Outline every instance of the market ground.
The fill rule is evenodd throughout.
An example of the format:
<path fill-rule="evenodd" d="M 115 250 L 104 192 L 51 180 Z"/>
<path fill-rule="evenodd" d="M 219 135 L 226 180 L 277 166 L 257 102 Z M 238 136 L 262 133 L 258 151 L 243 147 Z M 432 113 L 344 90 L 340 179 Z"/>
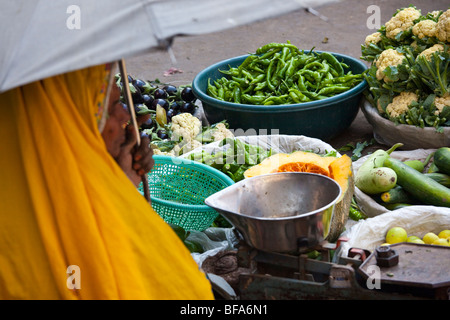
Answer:
<path fill-rule="evenodd" d="M 289 40 L 298 47 L 304 49 L 312 49 L 342 53 L 357 58 L 361 55 L 360 47 L 366 36 L 376 31 L 369 26 L 377 23 L 377 8 L 379 8 L 379 23 L 383 24 L 390 19 L 397 9 L 413 4 L 424 13 L 436 10 L 447 10 L 450 5 L 449 0 L 339 0 L 314 7 L 316 15 L 307 10 L 298 10 L 285 15 L 218 32 L 197 36 L 175 37 L 172 48 L 176 60 L 174 62 L 167 51 L 160 50 L 126 60 L 128 73 L 140 78 L 148 80 L 158 79 L 162 82 L 177 85 L 183 85 L 191 83 L 198 72 L 212 64 L 225 59 L 253 52 L 259 47 L 270 42 L 285 42 Z M 336 138 L 327 142 L 335 148 L 339 148 L 349 143 L 369 141 L 373 138 L 371 126 L 360 111 L 350 127 Z M 375 144 L 364 150 L 363 155 L 377 148 L 386 148 L 388 147 Z M 182 71 L 168 76 L 164 73 L 172 67 Z"/>

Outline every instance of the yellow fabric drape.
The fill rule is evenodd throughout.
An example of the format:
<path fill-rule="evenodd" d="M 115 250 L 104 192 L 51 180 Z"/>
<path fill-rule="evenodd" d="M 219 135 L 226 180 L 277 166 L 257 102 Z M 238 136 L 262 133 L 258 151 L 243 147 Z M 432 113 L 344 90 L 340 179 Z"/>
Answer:
<path fill-rule="evenodd" d="M 213 299 L 211 285 L 174 232 L 153 210 L 108 153 L 97 127 L 96 112 L 100 89 L 105 76 L 105 66 L 97 66 L 38 81 L 0 94 L 0 299 Z M 72 271 L 69 266 L 78 267 Z"/>

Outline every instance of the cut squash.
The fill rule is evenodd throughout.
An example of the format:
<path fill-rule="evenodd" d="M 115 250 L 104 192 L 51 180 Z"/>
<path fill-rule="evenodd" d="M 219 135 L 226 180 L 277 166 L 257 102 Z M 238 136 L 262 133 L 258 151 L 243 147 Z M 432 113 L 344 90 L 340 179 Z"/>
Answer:
<path fill-rule="evenodd" d="M 354 181 L 352 165 L 352 161 L 350 157 L 346 155 L 343 155 L 331 163 L 329 167 L 331 176 L 340 186 L 342 191 L 341 197 L 335 206 L 335 213 L 331 222 L 330 232 L 327 237 L 328 241 L 332 242 L 336 241 L 344 230 L 348 219 L 351 203 L 354 193 Z"/>
<path fill-rule="evenodd" d="M 340 185 L 342 192 L 341 198 L 343 198 L 349 186 L 349 180 L 352 176 L 352 162 L 351 158 L 346 155 L 344 155 L 334 160 L 329 166 L 330 177 L 336 181 Z"/>
<path fill-rule="evenodd" d="M 308 164 L 313 164 L 322 168 L 326 175 L 330 177 L 329 171 L 329 167 L 330 163 L 336 159 L 335 157 L 324 157 L 317 154 L 311 152 L 301 151 L 296 151 L 291 154 L 279 153 L 271 156 L 263 160 L 261 163 L 250 168 L 245 171 L 244 175 L 245 179 L 263 174 L 273 173 L 278 172 L 279 168 L 284 165 L 290 163 L 296 163 L 296 162 Z M 298 171 L 297 169 L 292 171 Z"/>
<path fill-rule="evenodd" d="M 336 157 L 327 157 L 311 152 L 301 151 L 297 151 L 290 154 L 289 158 L 290 162 L 295 162 L 312 163 L 323 168 L 324 169 L 329 173 L 329 166 L 335 159 L 336 161 Z"/>
<path fill-rule="evenodd" d="M 259 164 L 248 169 L 244 174 L 245 178 L 248 178 L 264 174 L 279 172 L 310 172 L 324 175 L 329 177 L 336 181 L 341 187 L 342 193 L 335 207 L 334 213 L 332 217 L 322 217 L 327 221 L 323 221 L 324 229 L 330 229 L 325 239 L 330 242 L 336 241 L 343 230 L 347 221 L 354 190 L 354 184 L 352 164 L 351 158 L 346 155 L 338 157 L 325 157 L 311 152 L 301 151 L 297 151 L 290 154 L 279 153 L 267 158 Z"/>
<path fill-rule="evenodd" d="M 290 162 L 285 164 L 284 164 L 279 167 L 278 168 L 277 172 L 306 172 L 319 174 L 324 175 L 329 177 L 330 175 L 329 171 L 325 169 L 318 165 L 312 163 L 296 162 Z"/>
<path fill-rule="evenodd" d="M 257 165 L 251 167 L 244 172 L 244 176 L 245 178 L 249 178 L 265 174 L 276 172 L 279 166 L 285 163 L 286 159 L 288 159 L 289 155 L 289 154 L 282 153 L 278 153 L 270 156 Z"/>

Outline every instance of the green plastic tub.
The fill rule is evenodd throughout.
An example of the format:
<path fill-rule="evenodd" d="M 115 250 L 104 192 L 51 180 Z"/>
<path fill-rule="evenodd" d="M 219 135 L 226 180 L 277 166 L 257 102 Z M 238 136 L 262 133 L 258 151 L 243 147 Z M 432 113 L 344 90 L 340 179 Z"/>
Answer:
<path fill-rule="evenodd" d="M 364 80 L 356 86 L 345 92 L 332 97 L 317 101 L 285 105 L 273 105 L 267 106 L 231 103 L 218 100 L 206 94 L 208 80 L 213 81 L 224 76 L 219 70 L 226 70 L 230 67 L 236 67 L 242 63 L 248 55 L 243 55 L 216 63 L 201 71 L 194 79 L 192 86 L 195 95 L 201 101 L 205 116 L 209 123 L 216 123 L 225 119 L 229 123 L 230 128 L 243 135 L 264 134 L 279 134 L 302 135 L 327 141 L 337 136 L 350 126 L 357 114 L 363 98 L 363 92 L 367 87 L 367 82 Z M 339 61 L 343 61 L 355 75 L 365 71 L 367 67 L 363 62 L 352 57 L 336 53 L 332 53 Z"/>

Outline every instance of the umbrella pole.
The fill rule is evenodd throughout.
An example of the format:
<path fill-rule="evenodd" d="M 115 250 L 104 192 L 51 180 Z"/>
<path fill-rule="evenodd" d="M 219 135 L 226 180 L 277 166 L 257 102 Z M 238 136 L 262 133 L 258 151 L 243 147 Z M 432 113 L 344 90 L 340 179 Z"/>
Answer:
<path fill-rule="evenodd" d="M 141 142 L 138 125 L 137 124 L 136 116 L 133 102 L 129 86 L 128 76 L 124 59 L 118 60 L 118 62 L 122 80 L 123 82 L 124 94 L 127 104 L 129 112 L 131 117 L 131 121 L 134 128 L 137 140 L 137 145 L 139 146 Z M 149 203 L 150 201 L 150 196 L 148 183 L 147 174 L 142 175 L 142 181 L 144 193 L 144 196 Z"/>

